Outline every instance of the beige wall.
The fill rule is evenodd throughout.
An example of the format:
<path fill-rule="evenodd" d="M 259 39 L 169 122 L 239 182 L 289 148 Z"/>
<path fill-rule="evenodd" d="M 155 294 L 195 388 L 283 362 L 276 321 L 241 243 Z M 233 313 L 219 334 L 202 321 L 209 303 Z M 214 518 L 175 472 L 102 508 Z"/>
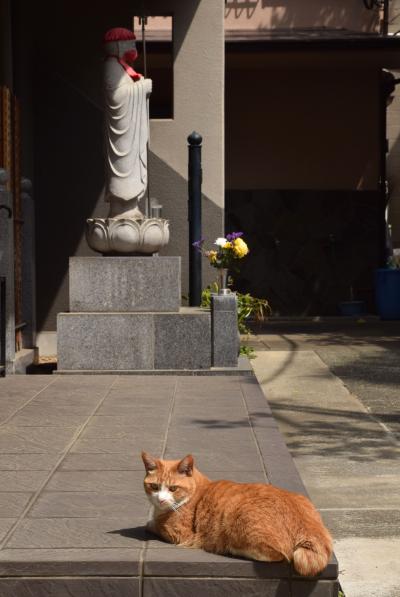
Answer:
<path fill-rule="evenodd" d="M 224 178 L 223 174 L 224 164 L 224 61 L 223 10 L 224 5 L 222 0 L 201 0 L 201 2 L 183 2 L 179 0 L 164 0 L 160 2 L 152 2 L 151 7 L 165 9 L 168 4 L 174 13 L 174 31 L 175 45 L 174 68 L 174 120 L 151 121 L 151 148 L 158 158 L 164 161 L 177 173 L 183 177 L 187 178 L 187 153 L 186 138 L 194 129 L 203 135 L 203 191 L 206 197 L 219 207 L 223 207 Z M 194 11 L 193 4 L 198 4 Z"/>
<path fill-rule="evenodd" d="M 387 113 L 387 134 L 389 142 L 389 152 L 387 162 L 387 176 L 389 184 L 390 197 L 389 206 L 389 222 L 392 228 L 393 247 L 400 248 L 400 88 L 398 84 L 394 97 L 394 101 L 389 107 Z M 393 0 L 390 4 L 390 32 L 394 33 L 400 29 L 400 0 Z M 392 71 L 396 78 L 400 78 L 400 71 Z"/>
<path fill-rule="evenodd" d="M 388 108 L 387 115 L 387 134 L 389 142 L 389 152 L 387 160 L 387 175 L 389 186 L 390 197 L 389 204 L 389 222 L 392 228 L 392 236 L 394 247 L 400 247 L 400 98 L 399 87 L 397 86 L 393 102 Z M 396 77 L 400 77 L 400 72 L 394 72 Z"/>
<path fill-rule="evenodd" d="M 227 97 L 226 126 L 227 189 L 351 189 L 368 190 L 377 188 L 379 176 L 379 118 L 378 75 L 376 71 L 338 71 L 334 69 L 316 70 L 299 69 L 271 70 L 252 69 L 249 56 L 249 68 L 235 69 L 236 56 L 228 58 L 226 93 Z"/>
<path fill-rule="evenodd" d="M 353 30 L 372 31 L 377 29 L 379 22 L 379 16 L 378 11 L 365 9 L 362 0 L 333 0 L 329 2 L 317 0 L 227 0 L 225 11 L 225 26 L 226 30 L 253 29 L 321 27 L 344 28 Z"/>
<path fill-rule="evenodd" d="M 269 0 L 226 0 L 225 7 L 225 27 L 226 31 L 237 30 L 316 27 L 345 28 L 358 31 L 376 31 L 379 24 L 379 12 L 375 10 L 367 10 L 361 0 L 336 0 L 329 2 L 318 0 Z M 148 30 L 161 31 L 168 29 L 168 22 L 161 18 L 155 18 L 148 22 Z"/>
<path fill-rule="evenodd" d="M 152 167 L 151 194 L 158 198 L 164 206 L 164 216 L 171 220 L 171 241 L 166 253 L 183 257 L 183 287 L 186 294 L 188 277 L 187 270 L 188 229 L 187 222 L 187 180 L 188 160 L 187 137 L 194 129 L 203 136 L 203 235 L 210 243 L 223 232 L 224 183 L 224 57 L 225 53 L 223 24 L 224 12 L 224 0 L 202 0 L 198 2 L 183 2 L 179 0 L 160 0 L 147 3 L 153 12 L 173 12 L 174 19 L 174 120 L 152 120 L 151 125 L 151 151 L 153 155 Z M 203 285 L 209 283 L 212 270 L 203 263 Z"/>

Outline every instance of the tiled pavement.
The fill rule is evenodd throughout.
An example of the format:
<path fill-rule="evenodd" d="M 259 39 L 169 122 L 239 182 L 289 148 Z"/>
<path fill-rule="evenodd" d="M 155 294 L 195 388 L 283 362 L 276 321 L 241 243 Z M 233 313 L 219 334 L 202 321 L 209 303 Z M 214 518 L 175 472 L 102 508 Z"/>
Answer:
<path fill-rule="evenodd" d="M 303 493 L 304 488 L 255 377 L 94 376 L 17 376 L 0 379 L 0 597 L 154 596 L 239 595 L 293 597 L 337 597 L 337 565 L 335 559 L 319 579 L 299 579 L 288 565 L 257 563 L 242 559 L 224 557 L 168 545 L 145 533 L 144 527 L 150 511 L 142 489 L 143 467 L 140 457 L 141 449 L 169 458 L 177 458 L 191 451 L 198 467 L 212 478 L 230 478 L 240 481 L 270 482 Z"/>

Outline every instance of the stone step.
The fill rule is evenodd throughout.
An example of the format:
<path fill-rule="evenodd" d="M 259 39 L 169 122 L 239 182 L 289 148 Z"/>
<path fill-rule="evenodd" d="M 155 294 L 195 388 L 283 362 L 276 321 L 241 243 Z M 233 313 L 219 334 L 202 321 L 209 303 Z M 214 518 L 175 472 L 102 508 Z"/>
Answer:
<path fill-rule="evenodd" d="M 317 578 L 299 577 L 286 562 L 268 563 L 212 554 L 196 549 L 177 548 L 144 531 L 150 507 L 143 493 L 143 467 L 140 450 L 147 450 L 157 456 L 176 459 L 192 451 L 198 468 L 212 479 L 232 479 L 239 482 L 271 483 L 304 494 L 304 487 L 265 398 L 255 378 L 241 377 L 149 376 L 91 376 L 12 376 L 0 381 L 0 420 L 4 421 L 2 450 L 0 444 L 0 597 L 78 597 L 85 596 L 152 597 L 255 596 L 278 597 L 338 597 L 338 566 L 335 557 Z"/>
<path fill-rule="evenodd" d="M 59 313 L 57 322 L 58 337 L 58 368 L 64 371 L 71 370 L 77 371 L 82 370 L 130 370 L 179 369 L 184 370 L 209 369 L 212 365 L 211 322 L 211 311 L 198 308 L 181 308 L 179 313 L 146 312 L 138 313 Z"/>

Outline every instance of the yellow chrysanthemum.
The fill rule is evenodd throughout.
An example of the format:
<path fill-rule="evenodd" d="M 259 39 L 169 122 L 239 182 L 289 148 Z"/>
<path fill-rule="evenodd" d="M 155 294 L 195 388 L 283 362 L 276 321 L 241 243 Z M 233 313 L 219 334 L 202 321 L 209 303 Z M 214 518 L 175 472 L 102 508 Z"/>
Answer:
<path fill-rule="evenodd" d="M 249 250 L 247 244 L 240 238 L 236 238 L 233 242 L 233 247 L 234 251 L 238 258 L 242 258 L 248 254 Z"/>
<path fill-rule="evenodd" d="M 212 250 L 208 252 L 207 256 L 211 264 L 215 263 L 217 259 L 217 252 Z"/>
<path fill-rule="evenodd" d="M 230 241 L 226 242 L 222 247 L 224 249 L 233 249 L 233 247 L 232 242 L 228 242 Z"/>

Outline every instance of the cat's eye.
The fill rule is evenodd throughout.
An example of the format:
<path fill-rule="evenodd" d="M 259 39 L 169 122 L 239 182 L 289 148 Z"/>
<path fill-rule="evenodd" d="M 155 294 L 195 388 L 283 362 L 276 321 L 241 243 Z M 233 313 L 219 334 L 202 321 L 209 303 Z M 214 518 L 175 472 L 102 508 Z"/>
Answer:
<path fill-rule="evenodd" d="M 176 485 L 173 485 L 169 486 L 169 491 L 171 492 L 175 492 L 177 490 L 177 486 Z"/>
<path fill-rule="evenodd" d="M 159 485 L 155 483 L 151 483 L 150 486 L 150 487 L 153 491 L 157 491 L 159 489 Z"/>

